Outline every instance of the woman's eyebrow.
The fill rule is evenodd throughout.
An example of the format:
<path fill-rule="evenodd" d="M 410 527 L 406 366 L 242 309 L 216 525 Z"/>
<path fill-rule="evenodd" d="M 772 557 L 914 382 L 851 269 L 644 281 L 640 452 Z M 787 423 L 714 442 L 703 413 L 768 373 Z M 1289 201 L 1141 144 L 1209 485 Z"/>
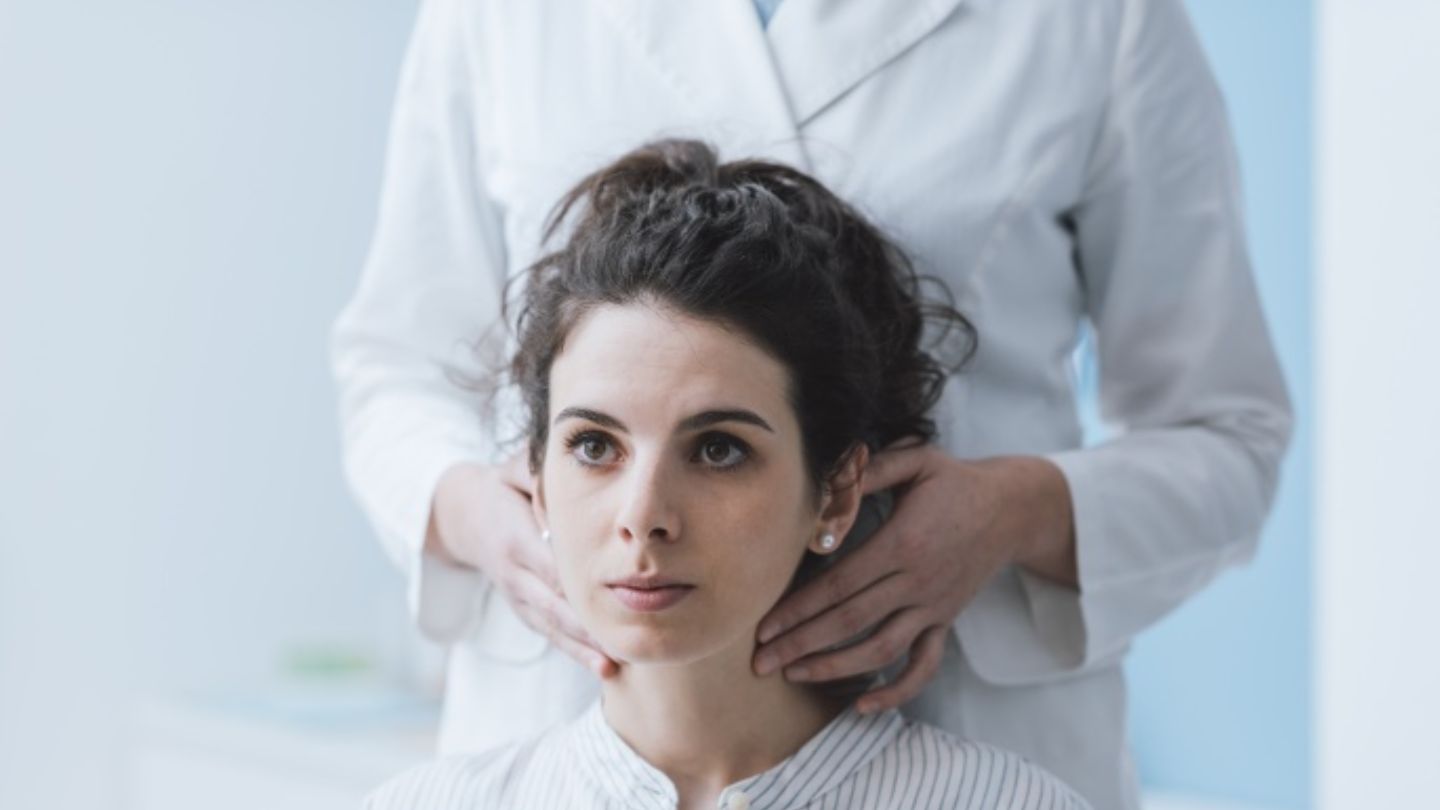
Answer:
<path fill-rule="evenodd" d="M 679 431 L 693 431 L 731 420 L 753 425 L 773 433 L 774 429 L 760 415 L 745 409 L 734 408 L 709 410 L 687 417 L 676 426 Z M 567 418 L 581 418 L 623 432 L 628 432 L 628 428 L 617 419 L 600 411 L 583 407 L 567 407 L 558 413 L 552 424 L 556 424 Z"/>

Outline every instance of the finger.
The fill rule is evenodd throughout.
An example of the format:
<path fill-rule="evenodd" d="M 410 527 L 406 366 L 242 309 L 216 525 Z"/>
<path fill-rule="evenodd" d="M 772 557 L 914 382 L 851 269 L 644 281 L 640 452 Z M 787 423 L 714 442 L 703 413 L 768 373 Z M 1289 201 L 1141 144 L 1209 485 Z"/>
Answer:
<path fill-rule="evenodd" d="M 889 489 L 918 477 L 924 464 L 926 448 L 922 445 L 891 450 L 887 449 L 871 456 L 865 468 L 861 490 L 863 494 L 871 494 L 883 490 Z"/>
<path fill-rule="evenodd" d="M 532 605 L 542 611 L 553 629 L 587 646 L 598 649 L 598 645 L 580 623 L 572 607 L 563 595 L 554 593 L 543 583 L 532 584 L 533 592 L 529 600 Z M 537 582 L 532 578 L 531 583 Z"/>
<path fill-rule="evenodd" d="M 905 669 L 896 681 L 883 687 L 869 691 L 857 703 L 857 711 L 863 714 L 875 713 L 898 707 L 917 696 L 933 678 L 938 670 L 943 657 L 946 635 L 949 629 L 947 625 L 935 625 L 926 629 L 917 640 Z"/>
<path fill-rule="evenodd" d="M 756 651 L 756 673 L 762 676 L 788 665 L 807 655 L 827 649 L 853 639 L 899 610 L 911 606 L 903 578 L 895 574 L 889 574 L 848 599 L 776 638 Z"/>
<path fill-rule="evenodd" d="M 522 574 L 516 578 L 516 602 L 527 624 L 546 637 L 549 641 L 583 665 L 603 676 L 606 669 L 619 665 L 608 657 L 578 621 L 571 606 L 534 577 Z"/>
<path fill-rule="evenodd" d="M 604 678 L 618 672 L 619 664 L 594 648 L 578 641 L 572 637 L 564 634 L 559 634 L 552 638 L 552 643 L 576 661 L 599 677 Z"/>
<path fill-rule="evenodd" d="M 554 616 L 554 601 L 557 597 L 545 584 L 530 572 L 523 570 L 516 570 L 509 583 L 511 601 L 520 613 L 532 630 L 552 640 L 555 635 L 561 632 Z"/>
<path fill-rule="evenodd" d="M 548 633 L 552 631 L 569 637 L 579 643 L 604 655 L 598 643 L 583 626 L 573 608 L 563 595 L 552 592 L 544 584 L 535 578 L 522 575 L 518 586 L 522 600 L 542 617 Z"/>
<path fill-rule="evenodd" d="M 599 643 L 584 627 L 580 622 L 573 608 L 567 601 L 560 599 L 552 608 L 552 614 L 556 621 L 557 628 L 567 637 L 593 651 L 605 662 L 614 663 L 601 648 Z"/>
<path fill-rule="evenodd" d="M 883 528 L 860 547 L 793 593 L 788 595 L 768 613 L 759 626 L 757 641 L 763 644 L 841 603 L 878 581 L 900 570 L 898 562 L 888 550 L 883 538 L 889 536 Z"/>
<path fill-rule="evenodd" d="M 597 650 L 552 627 L 545 635 L 549 643 L 598 676 L 604 677 L 616 671 L 617 664 Z M 548 619 L 541 610 L 528 606 L 523 609 L 527 623 L 546 627 Z"/>
<path fill-rule="evenodd" d="M 887 445 L 883 450 L 892 450 L 905 448 L 922 446 L 927 443 L 925 438 L 916 434 L 908 434 L 898 438 Z"/>
<path fill-rule="evenodd" d="M 512 558 L 519 567 L 537 577 L 555 594 L 563 594 L 553 550 L 548 543 L 544 541 L 537 527 L 533 537 L 527 535 L 515 541 L 511 550 Z"/>
<path fill-rule="evenodd" d="M 799 682 L 833 680 L 874 671 L 893 665 L 907 650 L 911 649 L 926 626 L 922 612 L 910 607 L 890 616 L 873 635 L 858 643 L 840 650 L 806 658 L 784 669 L 787 680 Z"/>

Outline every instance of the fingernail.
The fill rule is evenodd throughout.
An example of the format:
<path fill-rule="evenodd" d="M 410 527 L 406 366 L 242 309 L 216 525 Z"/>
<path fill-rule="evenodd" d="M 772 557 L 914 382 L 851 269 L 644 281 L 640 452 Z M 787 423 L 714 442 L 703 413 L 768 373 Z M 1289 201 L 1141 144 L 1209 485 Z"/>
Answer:
<path fill-rule="evenodd" d="M 767 642 L 777 635 L 778 635 L 780 628 L 776 623 L 765 623 L 759 630 L 758 641 L 763 644 Z"/>
<path fill-rule="evenodd" d="M 793 680 L 807 680 L 810 674 L 809 670 L 804 666 L 797 665 L 789 668 L 786 671 L 787 678 Z"/>
<path fill-rule="evenodd" d="M 759 674 L 764 675 L 768 675 L 778 667 L 778 657 L 773 653 L 767 652 L 761 654 L 757 659 L 756 663 Z"/>

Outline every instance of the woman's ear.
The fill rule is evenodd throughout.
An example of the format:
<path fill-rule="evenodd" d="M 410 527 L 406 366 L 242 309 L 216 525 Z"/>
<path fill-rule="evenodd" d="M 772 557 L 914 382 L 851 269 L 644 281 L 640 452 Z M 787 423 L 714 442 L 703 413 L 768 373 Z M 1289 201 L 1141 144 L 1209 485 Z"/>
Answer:
<path fill-rule="evenodd" d="M 857 442 L 849 452 L 842 465 L 826 484 L 826 492 L 822 500 L 816 535 L 809 544 L 812 551 L 821 554 L 834 553 L 855 523 L 862 500 L 864 473 L 869 457 L 869 447 L 863 442 Z M 828 545 L 824 542 L 827 534 L 830 538 Z"/>

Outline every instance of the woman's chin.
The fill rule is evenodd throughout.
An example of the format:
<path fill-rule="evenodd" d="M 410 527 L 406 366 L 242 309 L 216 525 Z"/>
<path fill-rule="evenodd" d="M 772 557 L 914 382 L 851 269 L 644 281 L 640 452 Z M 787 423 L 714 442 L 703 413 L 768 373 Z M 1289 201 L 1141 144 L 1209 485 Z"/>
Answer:
<path fill-rule="evenodd" d="M 613 635 L 615 643 L 605 645 L 616 656 L 633 665 L 663 665 L 681 663 L 694 657 L 693 652 L 679 635 L 636 628 L 632 628 Z"/>
<path fill-rule="evenodd" d="M 703 658 L 712 651 L 707 647 L 703 648 L 697 645 L 697 633 L 679 628 L 670 628 L 653 625 L 633 625 L 613 626 L 600 631 L 592 630 L 592 634 L 611 657 L 624 664 L 660 666 L 685 664 Z"/>

